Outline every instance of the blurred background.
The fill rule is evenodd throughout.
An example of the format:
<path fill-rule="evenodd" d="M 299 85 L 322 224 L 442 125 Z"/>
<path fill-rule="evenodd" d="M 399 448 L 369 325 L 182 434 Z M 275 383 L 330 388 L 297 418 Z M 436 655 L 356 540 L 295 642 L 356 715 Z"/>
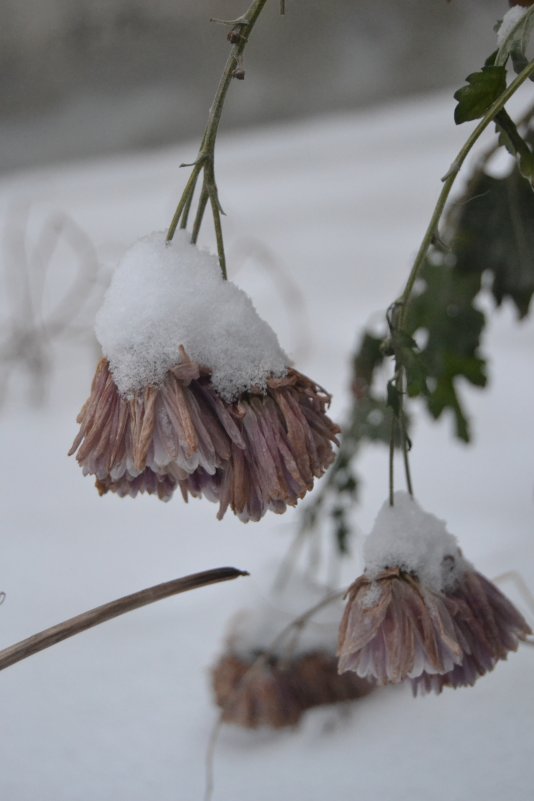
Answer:
<path fill-rule="evenodd" d="M 0 171 L 5 172 L 58 161 L 169 144 L 200 134 L 227 51 L 224 28 L 209 23 L 210 17 L 235 18 L 246 8 L 246 0 L 84 0 L 0 0 Z M 443 87 L 457 87 L 493 48 L 492 25 L 509 7 L 505 0 L 381 0 L 286 0 L 287 16 L 280 18 L 278 0 L 273 0 L 263 14 L 244 64 L 248 79 L 231 94 L 225 110 L 225 129 L 356 108 Z"/>

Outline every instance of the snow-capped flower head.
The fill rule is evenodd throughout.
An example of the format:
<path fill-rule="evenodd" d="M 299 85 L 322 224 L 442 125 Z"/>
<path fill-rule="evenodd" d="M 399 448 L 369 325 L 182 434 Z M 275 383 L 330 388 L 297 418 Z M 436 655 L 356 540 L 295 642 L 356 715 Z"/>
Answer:
<path fill-rule="evenodd" d="M 116 270 L 96 322 L 96 333 L 105 355 L 97 367 L 90 395 L 79 415 L 80 430 L 71 448 L 86 474 L 95 475 L 99 493 L 112 491 L 124 496 L 148 491 L 167 501 L 179 485 L 183 497 L 202 495 L 219 503 L 219 518 L 230 507 L 243 521 L 259 520 L 268 509 L 281 513 L 301 499 L 334 458 L 333 448 L 339 428 L 325 414 L 331 397 L 315 383 L 292 368 L 272 329 L 258 316 L 248 296 L 229 281 L 223 281 L 216 258 L 190 244 L 186 232 L 179 232 L 169 244 L 161 232 L 138 241 L 126 254 Z"/>
<path fill-rule="evenodd" d="M 442 687 L 472 685 L 477 678 L 490 670 L 530 633 L 528 625 L 516 609 L 493 584 L 475 571 L 462 555 L 456 540 L 447 530 L 444 522 L 425 512 L 406 493 L 396 493 L 394 506 L 384 504 L 364 547 L 365 573 L 348 589 L 348 598 L 340 628 L 338 653 L 340 672 L 353 671 L 362 677 L 375 679 L 379 684 L 396 683 L 411 678 L 414 691 L 441 691 Z"/>
<path fill-rule="evenodd" d="M 298 608 L 301 613 L 316 604 L 325 595 L 296 575 L 291 586 L 277 596 L 276 606 L 263 602 L 254 608 L 240 611 L 230 623 L 224 651 L 212 670 L 212 683 L 216 702 L 221 709 L 224 721 L 248 728 L 267 727 L 279 728 L 296 725 L 306 710 L 316 706 L 357 699 L 370 691 L 374 686 L 352 673 L 338 675 L 336 653 L 336 635 L 341 613 L 339 600 L 329 604 L 317 615 L 292 629 L 291 622 L 299 619 L 289 610 Z"/>

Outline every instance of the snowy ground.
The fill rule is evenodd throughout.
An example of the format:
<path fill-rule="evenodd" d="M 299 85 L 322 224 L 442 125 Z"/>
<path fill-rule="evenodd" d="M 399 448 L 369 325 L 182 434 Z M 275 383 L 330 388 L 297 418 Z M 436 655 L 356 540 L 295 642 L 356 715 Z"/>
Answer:
<path fill-rule="evenodd" d="M 295 512 L 245 526 L 228 517 L 220 524 L 209 502 L 102 499 L 66 452 L 76 431 L 75 416 L 87 393 L 97 351 L 74 341 L 53 346 L 54 364 L 46 405 L 34 408 L 27 404 L 22 377 L 15 372 L 0 419 L 2 494 L 0 588 L 8 594 L 0 612 L 0 648 L 109 599 L 189 572 L 226 564 L 250 570 L 251 577 L 165 601 L 104 625 L 9 668 L 0 677 L 0 798 L 10 801 L 193 801 L 203 797 L 206 747 L 215 715 L 209 692 L 208 669 L 220 648 L 226 621 L 235 610 L 267 595 L 274 561 L 286 550 L 296 525 Z M 452 124 L 449 96 L 352 116 L 330 118 L 221 140 L 217 167 L 227 235 L 230 270 L 303 370 L 334 393 L 332 416 L 341 420 L 347 401 L 348 355 L 362 326 L 380 317 L 400 288 L 445 173 L 465 133 Z M 524 647 L 473 688 L 412 701 L 408 687 L 385 689 L 349 707 L 310 712 L 298 731 L 253 734 L 225 729 L 215 754 L 215 799 L 354 799 L 432 801 L 532 799 L 533 648 Z M 416 431 L 413 468 L 417 495 L 424 508 L 445 519 L 478 569 L 490 576 L 516 569 L 534 588 L 534 459 L 531 438 L 533 323 L 516 324 L 511 308 L 495 313 L 487 346 L 491 351 L 491 392 L 468 394 L 477 444 L 469 449 L 451 442 L 449 420 L 437 426 L 421 421 Z M 63 211 L 87 234 L 107 270 L 132 240 L 167 225 L 184 178 L 177 165 L 195 157 L 195 144 L 171 150 L 16 176 L 0 183 L 0 215 L 13 234 L 15 212 L 30 204 L 29 237 L 34 242 L 48 214 Z M 365 490 L 357 521 L 367 531 L 387 491 L 386 453 L 379 449 L 363 456 Z M 61 246 L 52 262 L 44 298 L 50 304 L 68 281 L 73 255 Z M 513 585 L 503 587 L 529 613 Z M 14 256 L 6 245 L 2 267 Z M 358 573 L 357 556 L 347 574 Z"/>

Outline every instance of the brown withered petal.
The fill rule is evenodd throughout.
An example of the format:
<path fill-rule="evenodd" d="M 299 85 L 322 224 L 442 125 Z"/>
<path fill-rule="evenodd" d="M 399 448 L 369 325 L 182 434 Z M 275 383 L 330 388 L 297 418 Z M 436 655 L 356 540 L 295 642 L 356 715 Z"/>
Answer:
<path fill-rule="evenodd" d="M 218 517 L 222 518 L 229 507 L 242 521 L 258 520 L 269 510 L 279 513 L 294 505 L 312 488 L 315 478 L 321 476 L 334 458 L 333 448 L 339 428 L 325 415 L 331 397 L 307 377 L 289 367 L 285 378 L 269 379 L 265 392 L 252 389 L 232 403 L 226 403 L 212 387 L 209 371 L 189 359 L 184 349 L 180 348 L 181 363 L 169 371 L 160 386 L 149 386 L 129 398 L 122 397 L 114 382 L 107 360 L 103 358 L 97 367 L 90 394 L 78 417 L 80 429 L 69 452 L 76 455 L 84 473 L 94 475 L 99 493 L 111 491 L 123 496 L 146 492 L 168 501 L 176 488 L 180 488 L 183 498 L 203 496 L 219 503 Z"/>
<path fill-rule="evenodd" d="M 370 692 L 374 686 L 352 674 L 338 676 L 336 656 L 323 651 L 314 651 L 286 659 L 270 657 L 259 658 L 257 653 L 247 658 L 230 653 L 223 656 L 212 671 L 212 679 L 216 702 L 222 710 L 223 721 L 249 728 L 267 727 L 278 728 L 296 725 L 306 710 L 321 705 L 356 699 Z"/>
<path fill-rule="evenodd" d="M 339 659 L 338 672 L 353 671 L 362 678 L 375 679 L 378 684 L 396 683 L 425 674 L 441 674 L 451 671 L 462 662 L 463 652 L 453 618 L 442 596 L 423 587 L 416 578 L 395 568 L 382 571 L 373 581 L 364 574 L 350 587 L 347 594 L 348 598 L 340 628 L 338 653 Z"/>
<path fill-rule="evenodd" d="M 414 695 L 427 693 L 433 691 L 439 693 L 445 687 L 453 687 L 472 686 L 478 678 L 494 668 L 498 661 L 507 658 L 508 652 L 517 650 L 519 643 L 532 633 L 526 621 L 514 606 L 493 583 L 476 571 L 467 569 L 459 579 L 454 589 L 446 593 L 445 600 L 454 623 L 464 654 L 461 664 L 440 675 L 422 675 L 411 682 Z"/>

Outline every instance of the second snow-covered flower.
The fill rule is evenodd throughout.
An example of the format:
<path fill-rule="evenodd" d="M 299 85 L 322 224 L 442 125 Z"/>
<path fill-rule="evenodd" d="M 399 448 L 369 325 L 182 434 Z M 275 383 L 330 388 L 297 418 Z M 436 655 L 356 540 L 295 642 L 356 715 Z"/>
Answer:
<path fill-rule="evenodd" d="M 340 672 L 355 671 L 360 677 L 375 679 L 379 684 L 397 683 L 410 678 L 414 692 L 440 691 L 445 687 L 470 686 L 523 641 L 530 632 L 529 626 L 517 610 L 495 585 L 477 572 L 461 554 L 455 537 L 448 532 L 443 522 L 422 510 L 414 500 L 404 493 L 396 493 L 394 507 L 384 503 L 365 546 L 366 572 L 349 588 L 348 599 L 340 629 L 338 654 Z"/>

